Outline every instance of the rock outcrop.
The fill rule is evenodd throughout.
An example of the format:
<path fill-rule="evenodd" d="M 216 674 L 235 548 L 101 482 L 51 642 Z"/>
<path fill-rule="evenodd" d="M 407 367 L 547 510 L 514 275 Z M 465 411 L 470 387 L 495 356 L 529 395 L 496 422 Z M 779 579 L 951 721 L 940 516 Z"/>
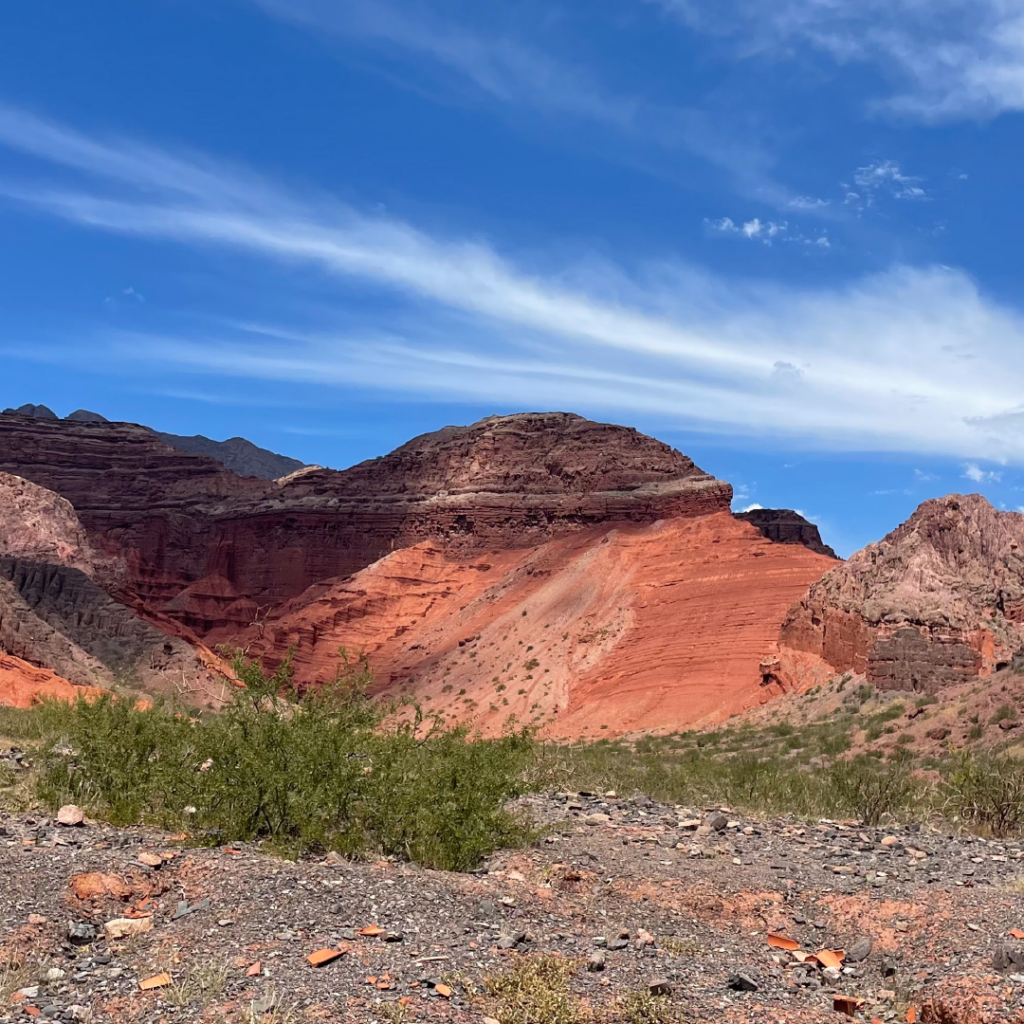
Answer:
<path fill-rule="evenodd" d="M 240 478 L 206 455 L 177 452 L 142 428 L 124 424 L 49 422 L 17 416 L 0 416 L 0 469 L 24 476 L 67 497 L 74 506 L 95 547 L 109 557 L 122 556 L 127 564 L 127 592 L 148 608 L 169 614 L 200 634 L 239 628 L 253 621 L 259 611 L 294 596 L 322 579 L 354 574 L 394 550 L 429 538 L 455 548 L 528 546 L 560 534 L 611 523 L 651 523 L 663 518 L 704 515 L 729 508 L 732 488 L 705 473 L 677 451 L 636 431 L 558 413 L 493 417 L 468 427 L 451 427 L 413 440 L 390 454 L 341 472 L 311 468 L 274 482 Z"/>
<path fill-rule="evenodd" d="M 780 633 L 783 648 L 816 655 L 837 672 L 858 672 L 879 688 L 932 694 L 971 677 L 986 674 L 1011 662 L 1015 653 L 1024 649 L 1024 514 L 996 511 L 981 495 L 952 496 L 923 503 L 909 520 L 881 541 L 862 550 L 824 576 L 791 611 Z"/>
<path fill-rule="evenodd" d="M 765 537 L 777 543 L 801 544 L 809 549 L 832 559 L 838 558 L 834 550 L 822 541 L 818 527 L 797 512 L 786 509 L 770 509 L 760 508 L 734 514 L 736 518 L 755 526 Z"/>
<path fill-rule="evenodd" d="M 0 650 L 20 661 L 60 673 L 60 685 L 107 687 L 117 680 L 150 689 L 207 688 L 223 680 L 225 674 L 209 651 L 197 650 L 183 638 L 165 633 L 111 597 L 100 583 L 117 585 L 122 575 L 117 561 L 106 561 L 93 551 L 85 530 L 69 501 L 44 488 L 9 474 L 0 474 Z"/>

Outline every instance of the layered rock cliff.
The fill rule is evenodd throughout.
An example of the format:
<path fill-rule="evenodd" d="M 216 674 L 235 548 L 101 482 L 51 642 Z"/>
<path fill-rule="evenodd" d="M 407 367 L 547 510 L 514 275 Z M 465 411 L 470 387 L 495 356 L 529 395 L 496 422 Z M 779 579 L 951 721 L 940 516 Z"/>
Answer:
<path fill-rule="evenodd" d="M 245 627 L 264 609 L 294 596 L 324 578 L 352 575 L 394 550 L 428 538 L 456 548 L 489 545 L 515 548 L 601 523 L 649 523 L 667 517 L 703 515 L 728 508 L 732 488 L 701 471 L 687 457 L 637 431 L 556 413 L 493 417 L 468 427 L 451 427 L 413 440 L 390 454 L 341 472 L 313 468 L 272 483 L 240 478 L 207 456 L 178 452 L 143 429 L 123 424 L 40 420 L 0 415 L 0 469 L 24 476 L 69 498 L 95 546 L 109 557 L 122 556 L 127 564 L 126 590 L 149 608 L 165 612 L 201 634 Z"/>
<path fill-rule="evenodd" d="M 811 586 L 807 595 L 789 613 L 779 636 L 783 647 L 817 656 L 837 672 L 856 671 L 879 688 L 934 693 L 971 677 L 986 674 L 1008 663 L 1024 646 L 1024 514 L 997 511 L 981 495 L 953 495 L 923 503 L 909 520 L 879 542 L 868 546 Z"/>

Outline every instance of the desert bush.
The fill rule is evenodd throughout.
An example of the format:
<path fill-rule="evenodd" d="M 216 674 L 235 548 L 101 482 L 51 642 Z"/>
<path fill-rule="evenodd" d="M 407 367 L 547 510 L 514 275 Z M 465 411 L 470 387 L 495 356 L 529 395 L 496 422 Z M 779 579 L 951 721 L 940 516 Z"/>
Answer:
<path fill-rule="evenodd" d="M 569 981 L 578 968 L 578 963 L 552 955 L 523 957 L 502 974 L 486 979 L 485 984 L 490 1014 L 501 1024 L 581 1024 L 590 1017 L 587 1007 L 571 992 Z"/>
<path fill-rule="evenodd" d="M 945 805 L 947 812 L 971 828 L 999 837 L 1020 834 L 1024 826 L 1024 764 L 1005 755 L 978 756 L 969 752 L 961 752 L 945 774 L 944 783 Z"/>
<path fill-rule="evenodd" d="M 498 740 L 471 740 L 464 729 L 445 729 L 435 720 L 424 720 L 417 707 L 375 703 L 366 695 L 367 667 L 345 663 L 332 684 L 300 693 L 294 689 L 288 662 L 271 676 L 244 659 L 235 666 L 246 686 L 222 712 L 196 717 L 165 704 L 146 708 L 111 697 L 69 705 L 49 704 L 43 711 L 48 753 L 38 792 L 51 807 L 72 800 L 119 824 L 143 821 L 184 828 L 215 843 L 266 838 L 296 852 L 331 849 L 351 855 L 370 850 L 446 869 L 469 869 L 498 845 L 520 842 L 528 832 L 526 824 L 505 808 L 510 799 L 522 793 L 524 770 L 534 748 L 530 733 L 510 731 Z"/>

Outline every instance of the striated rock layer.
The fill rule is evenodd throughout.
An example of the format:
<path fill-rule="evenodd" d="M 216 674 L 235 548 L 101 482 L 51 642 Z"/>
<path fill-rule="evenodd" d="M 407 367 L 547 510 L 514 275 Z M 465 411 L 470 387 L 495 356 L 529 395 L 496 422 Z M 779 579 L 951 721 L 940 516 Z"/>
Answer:
<path fill-rule="evenodd" d="M 752 527 L 721 511 L 702 517 L 677 517 L 648 525 L 590 528 L 525 549 L 480 551 L 470 556 L 426 542 L 396 552 L 348 579 L 322 583 L 286 605 L 248 633 L 249 650 L 275 664 L 293 647 L 298 680 L 311 685 L 331 679 L 337 667 L 339 647 L 368 654 L 371 668 L 384 693 L 414 692 L 429 709 L 497 733 L 512 714 L 520 721 L 537 721 L 551 736 L 611 736 L 640 731 L 667 731 L 722 720 L 762 699 L 760 662 L 775 651 L 778 629 L 789 607 L 833 562 L 800 546 L 772 544 Z"/>
<path fill-rule="evenodd" d="M 271 482 L 240 478 L 209 457 L 173 450 L 144 429 L 122 424 L 38 420 L 19 416 L 0 416 L 0 469 L 21 475 L 69 498 L 96 548 L 127 563 L 126 592 L 146 608 L 169 616 L 201 635 L 245 627 L 267 608 L 298 594 L 321 579 L 356 573 L 392 551 L 428 538 L 456 548 L 529 546 L 552 536 L 609 523 L 650 523 L 666 517 L 703 515 L 729 508 L 732 488 L 704 473 L 679 452 L 632 429 L 591 422 L 568 413 L 495 416 L 468 427 L 451 427 L 415 439 L 390 454 L 341 472 L 313 468 Z"/>
<path fill-rule="evenodd" d="M 986 675 L 1007 664 L 1024 646 L 1024 514 L 996 511 L 983 497 L 954 495 L 923 503 L 907 521 L 881 541 L 862 550 L 810 587 L 808 594 L 789 614 L 780 633 L 782 649 L 812 654 L 839 672 L 858 672 L 879 688 L 934 693 L 975 676 Z"/>

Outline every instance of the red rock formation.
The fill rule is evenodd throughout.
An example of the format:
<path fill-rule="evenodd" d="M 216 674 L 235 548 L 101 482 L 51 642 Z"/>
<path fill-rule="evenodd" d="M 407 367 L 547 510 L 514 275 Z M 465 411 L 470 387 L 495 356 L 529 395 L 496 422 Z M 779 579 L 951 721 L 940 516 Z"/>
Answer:
<path fill-rule="evenodd" d="M 1009 661 L 1024 645 L 1024 515 L 996 511 L 981 495 L 952 496 L 923 503 L 911 518 L 881 541 L 869 546 L 823 577 L 793 609 L 780 631 L 783 647 L 815 655 L 838 672 L 859 672 L 879 688 L 934 693 L 976 675 L 986 675 Z"/>
<path fill-rule="evenodd" d="M 0 555 L 30 558 L 67 565 L 89 573 L 95 569 L 96 556 L 92 550 L 87 535 L 70 502 L 55 493 L 21 478 L 0 472 Z"/>
<path fill-rule="evenodd" d="M 298 680 L 309 683 L 327 681 L 337 668 L 339 647 L 365 653 L 384 693 L 414 692 L 432 710 L 496 733 L 512 713 L 521 721 L 541 720 L 552 736 L 610 736 L 644 730 L 667 731 L 724 719 L 762 699 L 760 661 L 772 652 L 786 609 L 832 562 L 802 547 L 773 544 L 725 511 L 702 517 L 679 517 L 647 525 L 586 529 L 526 549 L 481 551 L 472 554 L 426 542 L 395 552 L 347 580 L 322 583 L 288 604 L 249 634 L 250 652 L 277 661 L 293 646 Z"/>
<path fill-rule="evenodd" d="M 646 523 L 667 517 L 702 515 L 729 507 L 731 487 L 705 474 L 679 452 L 632 429 L 594 423 L 570 414 L 525 414 L 487 419 L 468 427 L 449 427 L 413 440 L 390 454 L 341 472 L 313 469 L 273 482 L 238 478 L 208 457 L 171 450 L 146 430 L 124 424 L 35 420 L 18 416 L 0 416 L 0 466 L 61 493 L 71 501 L 96 547 L 127 559 L 127 591 L 149 609 L 166 613 L 200 634 L 248 625 L 260 609 L 275 605 L 325 578 L 357 572 L 395 549 L 429 538 L 467 547 L 530 545 L 559 534 L 613 522 Z"/>
<path fill-rule="evenodd" d="M 0 650 L 20 661 L 57 671 L 63 685 L 108 686 L 116 679 L 155 689 L 208 687 L 225 679 L 224 667 L 207 651 L 197 651 L 181 638 L 167 635 L 109 596 L 99 581 L 117 582 L 123 574 L 116 563 L 96 555 L 70 503 L 47 489 L 9 474 L 0 474 Z"/>

